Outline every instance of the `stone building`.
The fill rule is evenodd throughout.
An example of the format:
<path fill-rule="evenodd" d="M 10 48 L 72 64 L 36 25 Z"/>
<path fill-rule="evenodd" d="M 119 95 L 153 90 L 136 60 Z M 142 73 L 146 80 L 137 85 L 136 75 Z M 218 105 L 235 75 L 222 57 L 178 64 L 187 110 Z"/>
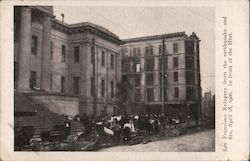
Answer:
<path fill-rule="evenodd" d="M 120 45 L 122 41 L 114 34 L 108 30 L 100 26 L 87 22 L 75 24 L 67 24 L 61 21 L 57 20 L 53 14 L 53 7 L 29 6 L 16 6 L 14 10 L 14 84 L 16 92 L 23 92 L 29 95 L 33 99 L 45 105 L 52 111 L 61 114 L 72 116 L 83 113 L 88 114 L 93 114 L 93 88 L 95 84 L 97 109 L 95 113 L 98 115 L 104 113 L 112 114 L 116 112 L 115 97 L 115 85 L 120 79 Z M 93 82 L 93 60 L 95 65 L 95 82 Z"/>
<path fill-rule="evenodd" d="M 122 80 L 127 80 L 134 86 L 134 107 L 128 109 L 129 112 L 136 113 L 155 113 L 160 114 L 163 112 L 168 115 L 175 117 L 183 117 L 187 115 L 191 115 L 196 118 L 200 115 L 201 91 L 200 81 L 199 46 L 199 39 L 194 32 L 189 36 L 184 33 L 186 32 L 178 32 L 180 33 L 175 33 L 141 37 L 122 40 L 125 42 L 121 47 L 122 53 Z"/>
<path fill-rule="evenodd" d="M 108 114 L 112 115 L 117 113 L 118 108 L 115 103 L 116 85 L 121 79 L 130 81 L 133 86 L 134 105 L 127 109 L 128 113 L 163 113 L 175 116 L 179 114 L 183 116 L 192 114 L 196 118 L 200 113 L 201 94 L 200 77 L 199 52 L 199 39 L 194 33 L 188 37 L 184 32 L 150 36 L 120 40 L 119 37 L 103 27 L 87 22 L 72 24 L 67 24 L 61 21 L 57 20 L 53 14 L 53 7 L 39 6 L 15 6 L 14 11 L 14 85 L 17 92 L 23 92 L 29 95 L 29 97 L 44 105 L 53 112 L 66 115 L 73 116 L 77 114 Z M 93 105 L 94 99 L 96 103 L 96 111 Z M 164 111 L 162 108 L 164 103 Z"/>

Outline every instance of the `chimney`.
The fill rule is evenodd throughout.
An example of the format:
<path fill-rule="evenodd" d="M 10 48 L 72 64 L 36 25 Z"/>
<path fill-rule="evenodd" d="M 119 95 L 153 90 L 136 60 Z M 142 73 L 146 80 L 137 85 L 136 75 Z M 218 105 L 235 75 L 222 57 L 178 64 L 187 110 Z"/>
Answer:
<path fill-rule="evenodd" d="M 63 13 L 61 14 L 62 18 L 62 23 L 64 23 L 64 14 Z"/>

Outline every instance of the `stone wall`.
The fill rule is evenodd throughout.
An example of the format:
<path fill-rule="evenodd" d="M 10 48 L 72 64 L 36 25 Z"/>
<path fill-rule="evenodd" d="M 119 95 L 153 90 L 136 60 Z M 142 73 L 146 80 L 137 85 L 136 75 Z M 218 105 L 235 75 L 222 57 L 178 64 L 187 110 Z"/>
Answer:
<path fill-rule="evenodd" d="M 44 94 L 40 95 L 30 95 L 30 97 L 39 103 L 43 105 L 47 108 L 52 112 L 56 113 L 60 115 L 66 115 L 72 117 L 77 116 L 75 115 L 79 114 L 79 98 L 70 96 L 67 96 L 55 94 Z"/>

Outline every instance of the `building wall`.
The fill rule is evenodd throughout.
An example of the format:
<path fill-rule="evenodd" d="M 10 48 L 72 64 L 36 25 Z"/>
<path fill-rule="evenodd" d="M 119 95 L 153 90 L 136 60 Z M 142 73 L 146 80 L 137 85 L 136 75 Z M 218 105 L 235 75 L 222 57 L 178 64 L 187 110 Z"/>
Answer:
<path fill-rule="evenodd" d="M 134 48 L 140 48 L 140 55 L 136 56 L 141 65 L 139 75 L 140 73 L 140 86 L 136 89 L 141 89 L 140 92 L 141 97 L 139 103 L 147 102 L 150 104 L 161 104 L 160 67 L 159 59 L 161 56 L 159 53 L 159 46 L 163 44 L 161 39 L 134 41 L 126 41 L 124 45 L 120 46 L 118 37 L 115 42 L 111 41 L 111 36 L 101 32 L 99 29 L 73 30 L 69 25 L 54 21 L 52 17 L 51 43 L 52 41 L 52 56 L 48 63 L 50 66 L 50 77 L 46 77 L 46 81 L 50 82 L 50 92 L 61 93 L 61 77 L 65 76 L 65 95 L 76 95 L 79 99 L 79 113 L 93 114 L 93 99 L 91 95 L 91 77 L 93 77 L 93 65 L 91 62 L 91 58 L 92 38 L 96 39 L 94 43 L 96 59 L 96 70 L 97 110 L 98 114 L 104 112 L 111 113 L 114 111 L 115 103 L 116 85 L 121 79 L 122 74 L 129 74 L 134 73 L 130 70 L 121 74 L 121 60 L 130 59 L 133 55 Z M 165 38 L 167 64 L 167 99 L 168 103 L 179 104 L 187 101 L 186 66 L 186 55 L 185 42 L 187 40 L 193 40 L 191 36 L 190 37 L 184 36 L 173 36 L 170 38 Z M 29 59 L 29 71 L 37 71 L 37 86 L 40 87 L 41 83 L 40 81 L 42 61 L 43 25 L 44 27 L 43 21 L 39 20 L 32 20 L 32 29 L 31 34 L 37 36 L 37 55 L 30 54 Z M 200 43 L 197 39 L 194 46 L 194 68 L 193 70 L 195 83 L 191 85 L 194 86 L 196 91 L 195 101 L 199 100 L 200 94 L 199 54 L 195 44 Z M 154 76 L 153 83 L 152 85 L 146 85 L 147 75 L 148 71 L 145 71 L 146 59 L 152 58 L 154 62 L 154 68 L 152 72 Z M 73 77 L 79 77 L 79 94 L 75 94 L 73 88 Z M 153 88 L 154 97 L 152 101 L 147 101 L 147 87 Z M 16 63 L 19 59 L 19 43 L 17 39 L 15 42 L 15 55 L 14 57 Z M 74 47 L 79 46 L 79 63 L 74 63 Z M 62 62 L 62 45 L 66 46 L 65 57 L 65 62 Z M 146 46 L 152 46 L 153 54 L 146 55 Z M 178 56 L 178 67 L 173 67 L 173 58 Z M 173 47 L 173 43 L 178 43 L 178 52 L 174 54 Z M 114 84 L 114 98 L 111 97 L 111 80 Z M 102 66 L 102 52 L 105 52 L 105 66 Z M 111 55 L 114 55 L 114 69 L 111 68 Z M 178 87 L 179 91 L 179 96 L 175 98 L 175 87 Z M 104 94 L 102 97 L 102 80 L 105 81 Z M 178 81 L 174 81 L 174 72 L 178 72 Z M 121 56 L 121 48 L 128 50 Z M 15 35 L 18 35 L 19 29 L 15 29 Z M 130 68 L 133 64 L 130 61 Z M 131 81 L 133 84 L 133 76 Z M 46 54 L 51 55 L 51 53 Z"/>
<path fill-rule="evenodd" d="M 97 102 L 98 106 L 97 111 L 99 115 L 103 109 L 104 110 L 105 105 L 107 108 L 107 112 L 110 113 L 115 105 L 114 101 L 115 101 L 115 89 L 114 92 L 114 96 L 112 99 L 111 96 L 111 82 L 112 80 L 114 84 L 114 88 L 120 77 L 120 66 L 117 61 L 114 61 L 114 69 L 111 68 L 111 54 L 115 55 L 114 56 L 114 59 L 119 59 L 120 55 L 120 46 L 103 39 L 104 38 L 98 37 L 90 33 L 86 33 L 88 34 L 84 34 L 84 39 L 83 44 L 87 50 L 85 50 L 85 67 L 84 65 L 85 71 L 85 77 L 84 75 L 85 80 L 83 85 L 86 89 L 84 95 L 86 99 L 85 100 L 88 107 L 87 108 L 87 114 L 92 113 L 91 110 L 93 103 L 92 105 L 93 100 L 91 94 L 91 77 L 93 77 L 93 65 L 91 62 L 91 56 L 92 38 L 96 39 L 95 40 L 96 68 L 96 85 L 97 97 L 98 101 Z M 105 82 L 105 86 L 104 95 L 103 97 L 101 92 L 102 84 L 102 80 L 106 81 Z M 102 51 L 104 51 L 105 55 L 105 66 L 102 66 Z"/>
<path fill-rule="evenodd" d="M 68 93 L 68 71 L 67 71 L 69 59 L 69 51 L 68 38 L 68 34 L 64 33 L 54 29 L 52 29 L 51 36 L 51 40 L 53 43 L 53 52 L 51 62 L 51 66 L 52 84 L 52 92 L 57 92 L 61 93 L 61 77 L 64 76 L 66 80 L 65 87 L 65 93 Z M 66 58 L 65 62 L 62 62 L 62 45 L 66 46 Z"/>
<path fill-rule="evenodd" d="M 111 37 L 100 31 L 92 26 L 93 28 L 89 30 L 83 30 L 75 32 L 70 32 L 74 29 L 69 27 L 70 25 L 60 23 L 56 25 L 52 17 L 51 28 L 51 52 L 45 54 L 48 54 L 50 58 L 47 63 L 49 64 L 49 73 L 50 77 L 44 79 L 50 83 L 50 89 L 46 92 L 58 93 L 60 96 L 61 90 L 61 76 L 65 77 L 65 87 L 64 96 L 73 95 L 79 98 L 79 105 L 74 104 L 75 107 L 78 106 L 78 112 L 92 114 L 93 112 L 93 100 L 90 92 L 91 90 L 91 78 L 93 75 L 93 66 L 91 62 L 91 56 L 92 38 L 95 38 L 95 47 L 98 53 L 96 58 L 97 86 L 98 94 L 97 92 L 98 115 L 104 110 L 108 113 L 112 113 L 115 105 L 115 88 L 114 91 L 114 97 L 111 99 L 111 80 L 114 84 L 114 88 L 120 77 L 120 66 L 118 61 L 120 61 L 120 53 L 119 38 L 113 38 L 116 42 L 110 41 Z M 42 58 L 43 36 L 43 19 L 45 15 L 43 12 L 52 14 L 53 8 L 41 8 L 31 7 L 30 12 L 32 28 L 31 34 L 37 37 L 37 55 L 29 54 L 29 64 L 28 71 L 36 71 L 36 86 L 41 87 L 40 79 L 41 79 Z M 18 70 L 20 40 L 18 38 L 20 30 L 20 23 L 18 27 L 15 26 L 15 49 L 14 56 L 16 64 L 16 70 Z M 73 77 L 79 77 L 79 94 L 75 94 L 73 88 Z M 74 63 L 74 47 L 79 45 L 79 63 Z M 101 67 L 101 52 L 105 50 L 105 67 Z M 101 84 L 102 80 L 105 80 L 105 92 L 104 96 L 101 96 Z M 62 45 L 66 46 L 65 57 L 65 62 L 62 61 Z M 112 69 L 110 64 L 111 54 L 114 54 L 114 69 Z M 15 8 L 21 13 L 23 10 Z M 57 102 L 60 107 L 63 103 Z M 28 86 L 26 91 L 31 91 Z M 17 19 L 21 20 L 16 13 Z M 35 11 L 35 15 L 33 15 L 33 11 Z"/>
<path fill-rule="evenodd" d="M 200 83 L 199 55 L 198 50 L 195 45 L 199 43 L 198 39 L 195 40 L 186 35 L 168 38 L 164 38 L 165 42 L 166 49 L 165 55 L 167 58 L 167 63 L 165 59 L 165 65 L 167 65 L 166 76 L 167 74 L 167 83 L 165 83 L 165 88 L 167 88 L 165 95 L 167 95 L 167 104 L 171 104 L 174 109 L 176 107 L 173 105 L 192 106 L 188 104 L 197 104 L 193 106 L 195 106 L 199 103 Z M 153 106 L 158 109 L 156 106 L 160 105 L 162 101 L 161 94 L 161 90 L 162 88 L 160 84 L 161 80 L 160 72 L 161 68 L 160 58 L 162 57 L 159 53 L 160 44 L 162 49 L 162 39 L 148 40 L 141 38 L 141 40 L 132 41 L 133 39 L 125 41 L 126 43 L 121 46 L 122 54 L 122 60 L 130 60 L 130 66 L 133 66 L 133 59 L 138 59 L 141 64 L 141 72 L 139 73 L 141 76 L 141 81 L 140 86 L 135 88 L 141 89 L 140 102 Z M 146 86 L 146 79 L 147 71 L 145 71 L 146 61 L 149 57 L 154 59 L 154 72 L 153 70 L 154 79 L 153 86 Z M 187 53 L 185 45 L 186 41 L 194 41 L 194 52 L 189 56 L 194 56 L 194 69 L 186 69 L 186 59 Z M 188 86 L 193 86 L 195 91 L 195 98 L 191 103 L 187 98 L 187 90 Z M 187 78 L 186 71 L 188 70 L 194 72 L 194 81 L 191 85 L 187 85 Z M 153 87 L 154 91 L 154 101 L 147 101 L 147 87 Z M 153 46 L 153 55 L 146 55 L 146 46 Z M 178 43 L 178 52 L 173 52 L 173 47 L 174 43 Z M 135 73 L 129 70 L 127 71 L 123 71 L 121 75 L 127 75 Z M 134 49 L 135 48 L 140 48 L 140 55 L 134 55 Z M 174 67 L 174 57 L 178 57 L 178 67 Z M 174 72 L 178 72 L 178 81 L 174 81 Z M 179 96 L 175 98 L 175 90 L 176 86 L 179 90 Z M 133 85 L 134 82 L 130 80 Z M 133 80 L 133 76 L 130 78 Z M 132 58 L 134 56 L 137 58 Z"/>
<path fill-rule="evenodd" d="M 166 49 L 166 54 L 168 63 L 166 64 L 168 69 L 166 75 L 167 73 L 168 88 L 168 99 L 171 100 L 175 100 L 177 99 L 173 97 L 174 95 L 174 87 L 179 87 L 179 100 L 185 100 L 186 96 L 185 83 L 186 83 L 185 72 L 185 43 L 184 38 L 174 38 L 170 39 L 166 39 L 165 41 Z M 122 55 L 125 60 L 127 56 L 132 56 L 133 54 L 133 48 L 140 48 L 141 55 L 139 57 L 141 64 L 141 85 L 142 93 L 141 91 L 143 101 L 146 101 L 145 96 L 146 85 L 145 82 L 146 73 L 145 68 L 145 59 L 148 58 L 152 57 L 154 60 L 154 72 L 153 70 L 154 76 L 154 101 L 160 101 L 160 76 L 159 72 L 160 68 L 159 58 L 161 58 L 161 56 L 159 56 L 159 46 L 162 45 L 162 40 L 154 40 L 150 41 L 147 41 L 128 43 L 122 46 L 122 49 L 127 48 L 127 51 L 126 56 Z M 151 56 L 145 54 L 146 52 L 146 46 L 150 46 L 151 44 L 153 47 L 153 55 Z M 176 68 L 173 67 L 173 57 L 178 57 L 178 67 Z M 178 43 L 178 53 L 173 53 L 173 43 Z M 174 81 L 173 71 L 174 72 L 178 72 L 178 82 Z M 123 73 L 124 74 L 128 72 Z"/>

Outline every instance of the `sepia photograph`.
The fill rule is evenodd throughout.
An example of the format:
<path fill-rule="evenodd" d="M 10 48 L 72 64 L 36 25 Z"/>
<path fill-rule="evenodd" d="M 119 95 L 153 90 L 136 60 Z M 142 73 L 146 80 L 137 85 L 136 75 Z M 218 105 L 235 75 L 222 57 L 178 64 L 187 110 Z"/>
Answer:
<path fill-rule="evenodd" d="M 14 151 L 84 151 L 107 152 L 215 152 L 215 8 L 207 6 L 200 7 L 162 6 L 61 6 L 17 5 L 13 7 L 14 49 L 14 117 Z"/>

